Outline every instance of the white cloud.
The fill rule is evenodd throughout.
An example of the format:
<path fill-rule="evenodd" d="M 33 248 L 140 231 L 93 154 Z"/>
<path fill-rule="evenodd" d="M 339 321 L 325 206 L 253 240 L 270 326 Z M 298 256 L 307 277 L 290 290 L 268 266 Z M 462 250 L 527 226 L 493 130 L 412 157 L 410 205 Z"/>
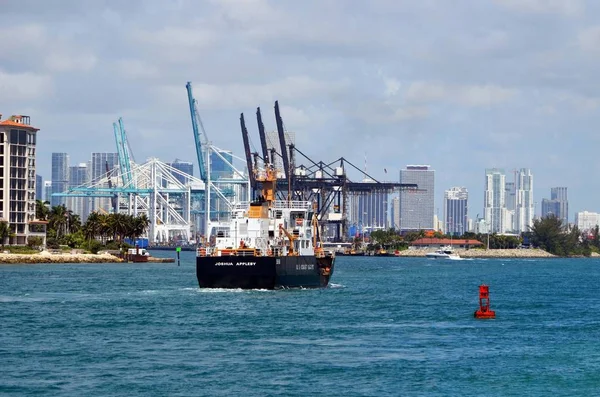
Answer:
<path fill-rule="evenodd" d="M 578 41 L 579 45 L 582 50 L 592 52 L 596 52 L 600 51 L 600 26 L 594 26 L 581 31 L 578 36 Z"/>
<path fill-rule="evenodd" d="M 408 102 L 417 103 L 440 101 L 444 101 L 474 107 L 495 104 L 504 102 L 514 97 L 519 92 L 515 89 L 502 87 L 494 85 L 451 85 L 442 83 L 426 82 L 413 82 L 405 92 L 405 98 Z"/>
<path fill-rule="evenodd" d="M 145 61 L 140 59 L 122 59 L 116 61 L 115 66 L 117 72 L 124 76 L 128 78 L 154 78 L 159 76 L 159 70 L 156 66 Z"/>
<path fill-rule="evenodd" d="M 326 98 L 331 95 L 335 95 L 347 89 L 347 84 L 343 81 L 321 81 L 305 76 L 299 75 L 297 76 L 290 76 L 283 79 L 260 84 L 244 84 L 240 83 L 222 84 L 216 84 L 197 82 L 193 82 L 194 95 L 199 105 L 204 108 L 223 109 L 256 107 L 261 104 L 271 103 L 276 100 L 287 101 L 296 101 L 319 97 Z M 169 86 L 160 88 L 162 92 L 167 94 L 167 97 L 176 96 L 181 96 L 183 91 L 180 86 Z"/>
<path fill-rule="evenodd" d="M 385 95 L 388 96 L 394 96 L 397 94 L 401 87 L 401 83 L 399 80 L 392 78 L 386 78 L 384 79 L 385 91 Z"/>
<path fill-rule="evenodd" d="M 568 16 L 581 15 L 585 10 L 585 5 L 583 1 L 579 0 L 495 0 L 495 3 L 520 12 L 533 13 L 551 13 L 560 14 Z"/>
<path fill-rule="evenodd" d="M 49 76 L 30 73 L 9 74 L 0 70 L 0 91 L 2 98 L 0 98 L 0 103 L 6 105 L 10 104 L 14 106 L 15 102 L 22 101 L 26 101 L 38 99 L 49 95 L 53 89 L 53 84 L 52 80 Z"/>
<path fill-rule="evenodd" d="M 444 84 L 429 82 L 420 81 L 411 83 L 405 93 L 405 99 L 409 102 L 428 102 L 438 100 L 445 98 L 447 94 L 447 90 Z"/>
<path fill-rule="evenodd" d="M 474 86 L 468 86 L 458 87 L 456 90 L 456 100 L 460 103 L 469 106 L 483 106 L 501 103 L 509 100 L 517 94 L 517 90 L 493 85 L 488 85 L 478 86 L 472 85 Z"/>
<path fill-rule="evenodd" d="M 90 53 L 70 53 L 66 52 L 50 52 L 43 62 L 48 71 L 55 72 L 89 71 L 97 64 L 97 60 L 96 56 Z"/>

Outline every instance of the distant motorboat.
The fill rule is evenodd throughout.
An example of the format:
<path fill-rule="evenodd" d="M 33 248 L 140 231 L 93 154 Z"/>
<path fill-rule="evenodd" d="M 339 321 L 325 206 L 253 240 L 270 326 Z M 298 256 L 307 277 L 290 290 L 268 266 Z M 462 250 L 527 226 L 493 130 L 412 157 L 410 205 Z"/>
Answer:
<path fill-rule="evenodd" d="M 462 259 L 458 254 L 454 252 L 453 248 L 450 246 L 445 246 L 433 252 L 427 253 L 426 256 L 428 258 L 441 259 L 445 259 L 458 260 Z"/>

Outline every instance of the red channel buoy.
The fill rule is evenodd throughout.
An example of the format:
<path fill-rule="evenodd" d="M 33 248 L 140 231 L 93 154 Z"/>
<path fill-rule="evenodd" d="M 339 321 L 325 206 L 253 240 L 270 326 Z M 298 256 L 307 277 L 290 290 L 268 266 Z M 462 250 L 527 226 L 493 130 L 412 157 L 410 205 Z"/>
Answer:
<path fill-rule="evenodd" d="M 480 305 L 479 309 L 474 312 L 474 317 L 480 319 L 491 319 L 495 318 L 495 312 L 490 309 L 489 288 L 490 287 L 484 284 L 479 286 L 479 305 Z"/>

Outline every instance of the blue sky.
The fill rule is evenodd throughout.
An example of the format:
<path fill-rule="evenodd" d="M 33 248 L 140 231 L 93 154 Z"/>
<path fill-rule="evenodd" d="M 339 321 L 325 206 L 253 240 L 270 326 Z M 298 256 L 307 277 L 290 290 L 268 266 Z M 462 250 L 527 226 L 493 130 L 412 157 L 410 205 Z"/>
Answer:
<path fill-rule="evenodd" d="M 430 164 L 436 171 L 436 200 L 441 212 L 442 191 L 455 185 L 469 188 L 471 217 L 482 212 L 484 168 L 533 168 L 537 211 L 552 186 L 568 186 L 571 212 L 583 210 L 600 211 L 597 201 L 599 189 L 595 176 L 600 173 L 597 157 L 600 86 L 596 71 L 600 60 L 600 3 L 580 0 L 493 0 L 453 1 L 353 0 L 285 1 L 252 0 L 176 1 L 78 1 L 6 0 L 1 3 L 3 20 L 0 32 L 0 114 L 28 114 L 39 129 L 38 172 L 49 180 L 51 152 L 69 152 L 72 165 L 89 159 L 91 151 L 114 151 L 112 122 L 123 116 L 137 161 L 156 156 L 165 161 L 195 158 L 185 87 L 186 80 L 192 81 L 209 138 L 217 145 L 243 155 L 238 118 L 241 111 L 253 122 L 255 106 L 262 106 L 266 127 L 274 130 L 273 101 L 279 99 L 286 128 L 296 132 L 297 146 L 316 160 L 331 161 L 342 156 L 362 167 L 367 157 L 367 171 L 380 179 L 393 179 L 406 164 Z M 258 147 L 256 126 L 249 122 L 254 144 Z"/>

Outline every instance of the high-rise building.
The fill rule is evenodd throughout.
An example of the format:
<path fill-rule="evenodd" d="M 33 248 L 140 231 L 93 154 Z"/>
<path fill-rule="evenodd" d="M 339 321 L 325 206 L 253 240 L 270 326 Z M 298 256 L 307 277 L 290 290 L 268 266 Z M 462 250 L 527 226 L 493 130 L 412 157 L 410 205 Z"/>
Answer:
<path fill-rule="evenodd" d="M 42 176 L 36 174 L 36 200 L 42 200 L 43 202 L 43 185 Z"/>
<path fill-rule="evenodd" d="M 516 201 L 514 229 L 517 233 L 520 233 L 530 231 L 530 229 L 533 224 L 535 206 L 533 196 L 533 176 L 530 169 L 522 168 L 517 172 L 516 189 Z"/>
<path fill-rule="evenodd" d="M 575 223 L 578 228 L 582 231 L 588 231 L 594 228 L 598 225 L 600 225 L 600 214 L 592 212 L 585 211 L 581 212 L 577 212 L 575 218 Z"/>
<path fill-rule="evenodd" d="M 86 220 L 90 212 L 91 198 L 85 197 L 68 197 L 66 201 L 66 206 L 75 214 L 79 215 L 83 223 Z M 78 165 L 69 167 L 69 188 L 72 188 L 87 184 L 90 179 L 87 163 L 81 163 Z"/>
<path fill-rule="evenodd" d="M 448 234 L 459 236 L 464 234 L 468 227 L 468 190 L 464 187 L 454 187 L 445 191 L 444 200 L 444 220 L 445 224 L 444 231 Z"/>
<path fill-rule="evenodd" d="M 559 204 L 559 212 L 558 217 L 563 220 L 563 223 L 566 227 L 569 223 L 569 219 L 568 212 L 569 212 L 568 203 L 567 187 L 555 187 L 551 189 L 551 200 L 556 200 Z"/>
<path fill-rule="evenodd" d="M 52 168 L 51 172 L 52 188 L 52 193 L 62 193 L 67 191 L 69 179 L 68 170 L 69 172 L 69 157 L 67 153 L 52 153 Z M 50 202 L 52 207 L 66 204 L 66 197 L 58 197 L 52 196 Z"/>
<path fill-rule="evenodd" d="M 52 182 L 50 181 L 44 181 L 43 191 L 44 197 L 44 201 L 50 202 L 52 193 Z"/>
<path fill-rule="evenodd" d="M 568 226 L 568 210 L 567 187 L 556 187 L 551 189 L 551 199 L 542 199 L 542 210 L 541 214 L 543 218 L 551 215 L 555 216 L 561 220 L 564 226 Z"/>
<path fill-rule="evenodd" d="M 541 210 L 541 214 L 542 218 L 545 218 L 549 216 L 554 216 L 558 218 L 559 218 L 560 210 L 560 204 L 558 200 L 553 200 L 544 198 L 543 200 L 542 198 Z"/>
<path fill-rule="evenodd" d="M 514 211 L 516 208 L 516 184 L 513 180 L 513 182 L 506 182 L 505 185 L 505 206 L 508 211 Z"/>
<path fill-rule="evenodd" d="M 222 150 L 217 154 L 215 151 L 211 152 L 210 161 L 210 167 L 211 179 L 215 180 L 221 178 L 232 178 L 234 173 L 233 168 L 228 164 L 232 164 L 233 160 L 233 155 L 231 151 Z"/>
<path fill-rule="evenodd" d="M 414 231 L 424 229 L 434 229 L 434 170 L 430 169 L 430 165 L 407 165 L 405 170 L 400 170 L 400 183 L 407 184 L 417 184 L 419 188 L 415 191 L 400 191 L 400 231 Z"/>
<path fill-rule="evenodd" d="M 364 232 L 370 232 L 375 230 L 386 229 L 388 228 L 388 194 L 384 192 L 375 191 L 373 192 L 363 192 L 357 195 L 358 224 Z"/>
<path fill-rule="evenodd" d="M 392 226 L 394 229 L 399 230 L 400 228 L 400 201 L 399 197 L 394 197 L 392 200 L 391 210 L 391 214 Z"/>
<path fill-rule="evenodd" d="M 193 176 L 193 163 L 184 161 L 177 159 L 168 165 L 188 175 Z M 173 176 L 180 182 L 184 184 L 188 183 L 188 179 L 183 175 L 173 172 L 172 171 Z"/>
<path fill-rule="evenodd" d="M 90 182 L 96 183 L 106 176 L 107 170 L 110 171 L 118 167 L 118 153 L 92 153 L 91 162 L 91 168 L 89 172 L 90 176 Z M 90 211 L 102 210 L 108 212 L 112 212 L 112 204 L 110 198 L 93 198 Z M 108 180 L 101 185 L 97 186 L 100 187 L 108 188 Z M 117 184 L 116 176 L 110 183 Z"/>
<path fill-rule="evenodd" d="M 484 207 L 484 217 L 487 228 L 491 233 L 504 233 L 506 230 L 505 221 L 506 223 L 506 217 L 505 196 L 506 192 L 505 175 L 504 170 L 495 168 L 485 170 L 486 181 L 485 184 Z"/>
<path fill-rule="evenodd" d="M 0 218 L 8 222 L 11 230 L 14 235 L 11 239 L 12 244 L 22 245 L 27 243 L 27 238 L 36 226 L 35 221 L 36 166 L 35 159 L 37 129 L 30 125 L 30 116 L 11 116 L 10 118 L 0 121 Z"/>

